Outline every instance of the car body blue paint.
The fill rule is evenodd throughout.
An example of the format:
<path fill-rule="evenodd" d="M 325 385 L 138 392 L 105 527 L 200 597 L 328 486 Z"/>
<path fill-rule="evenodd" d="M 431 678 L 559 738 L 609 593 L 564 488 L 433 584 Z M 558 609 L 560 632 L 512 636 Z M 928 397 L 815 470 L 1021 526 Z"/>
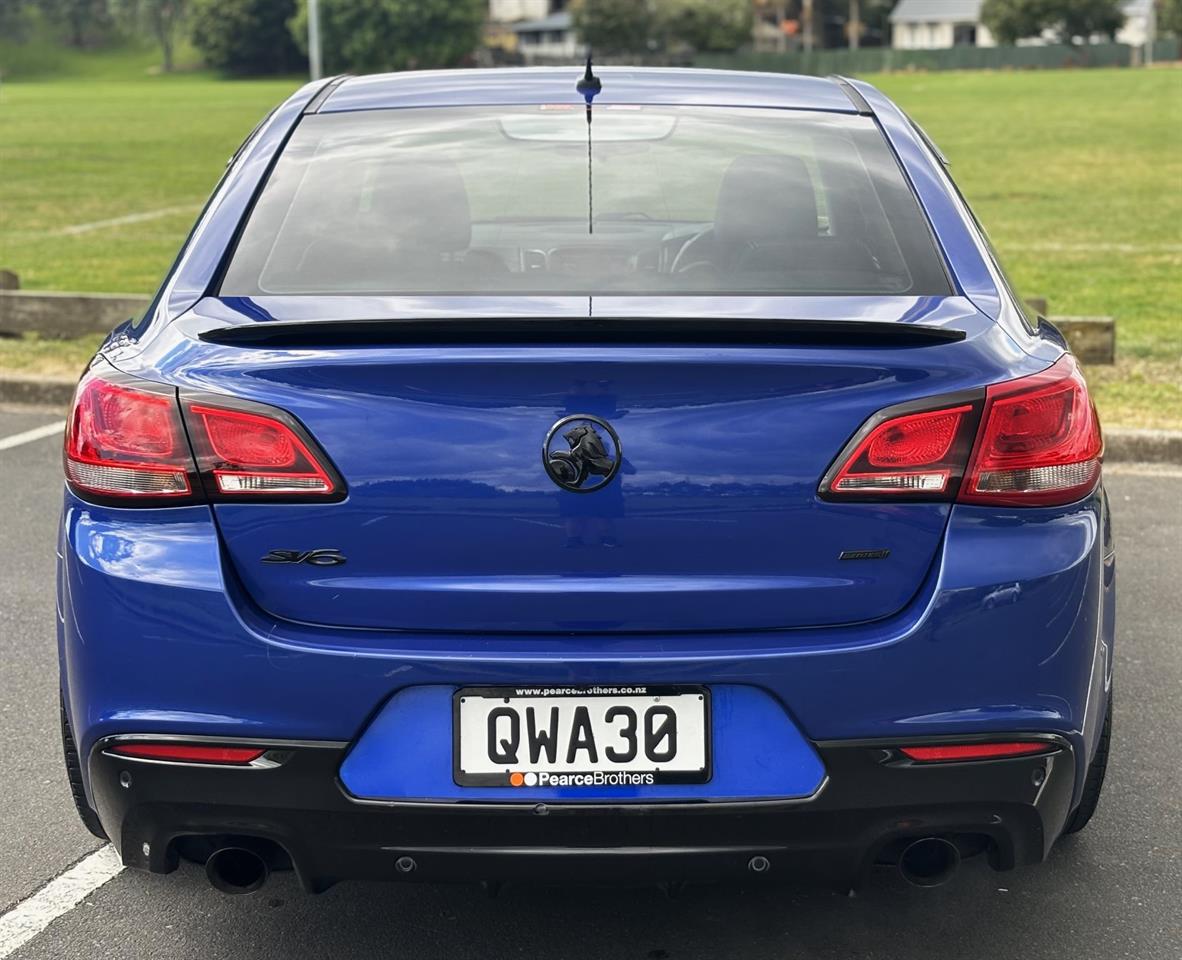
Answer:
<path fill-rule="evenodd" d="M 866 416 L 889 404 L 971 388 L 1040 371 L 1061 355 L 1063 345 L 1020 324 L 974 226 L 907 119 L 872 87 L 858 83 L 914 188 L 946 260 L 957 294 L 946 298 L 442 297 L 226 298 L 211 296 L 218 266 L 271 163 L 321 87 L 309 84 L 281 106 L 245 145 L 209 204 L 148 317 L 117 332 L 102 352 L 121 371 L 153 381 L 267 402 L 291 410 L 309 427 L 351 484 L 347 504 L 126 509 L 94 506 L 66 491 L 59 549 L 59 640 L 67 708 L 83 756 L 104 736 L 142 733 L 345 741 L 355 743 L 342 775 L 357 796 L 487 800 L 443 776 L 443 756 L 412 772 L 391 741 L 410 715 L 420 750 L 450 742 L 450 690 L 466 685 L 696 683 L 757 712 L 775 704 L 766 740 L 732 756 L 735 729 L 715 720 L 724 796 L 807 797 L 822 777 L 807 741 L 1051 732 L 1066 737 L 1079 756 L 1093 756 L 1111 681 L 1115 571 L 1103 491 L 1065 508 L 1021 509 L 938 504 L 860 505 L 851 534 L 874 530 L 889 539 L 901 564 L 893 571 L 844 573 L 831 554 L 849 506 L 823 505 L 814 490 L 829 461 Z M 965 331 L 964 342 L 928 347 L 459 346 L 297 350 L 217 346 L 198 339 L 201 332 L 226 325 L 394 317 L 741 317 L 918 323 Z M 610 404 L 636 472 L 621 476 L 620 542 L 639 530 L 642 548 L 598 552 L 579 568 L 530 528 L 561 528 L 565 516 L 556 491 L 485 481 L 466 456 L 537 447 L 576 384 L 601 379 L 605 370 L 616 395 L 579 399 Z M 422 74 L 346 80 L 320 106 L 327 111 L 443 104 L 573 102 L 575 85 L 564 71 Z M 852 101 L 831 81 L 758 75 L 604 70 L 613 102 L 702 103 L 853 112 Z M 661 484 L 646 447 L 675 426 L 694 382 L 690 368 L 711 387 L 694 398 L 691 429 L 666 451 L 676 474 L 686 475 L 707 444 L 731 451 L 728 467 L 710 466 L 678 521 L 710 541 L 709 569 L 681 569 L 688 551 L 666 509 L 686 493 Z M 350 563 L 370 574 L 338 583 L 323 570 L 295 571 L 299 590 L 249 561 L 271 547 L 334 547 L 352 535 Z M 446 546 L 462 552 L 481 500 L 498 505 L 502 568 L 446 568 Z M 708 487 L 726 473 L 726 497 L 746 506 L 730 543 L 712 530 Z M 413 477 L 444 482 L 441 496 L 419 508 L 390 485 L 409 449 Z M 707 788 L 671 786 L 616 799 L 700 799 Z M 397 515 L 391 535 L 367 542 L 358 530 Z M 434 567 L 414 577 L 415 549 L 431 554 Z M 745 469 L 737 438 L 746 430 L 754 451 Z M 767 764 L 775 735 L 784 746 L 782 764 Z M 391 546 L 411 552 L 401 567 L 389 563 Z M 475 432 L 454 443 L 466 410 Z M 402 584 L 412 603 L 383 604 Z M 667 588 L 689 584 L 680 609 Z M 782 551 L 760 533 L 761 523 L 780 536 Z M 1076 765 L 1077 797 L 1086 769 Z"/>
<path fill-rule="evenodd" d="M 1062 734 L 1085 756 L 1095 747 L 1095 704 L 1110 683 L 1114 579 L 1102 534 L 1105 509 L 1100 494 L 1067 509 L 999 511 L 967 506 L 953 507 L 941 557 L 913 601 L 892 617 L 870 623 L 779 631 L 594 636 L 460 635 L 314 627 L 275 619 L 254 606 L 219 559 L 220 542 L 208 507 L 134 511 L 92 506 L 67 493 L 63 518 L 60 633 L 69 707 L 84 752 L 105 736 L 135 733 L 353 741 L 364 732 L 372 714 L 399 691 L 422 686 L 473 686 L 722 682 L 764 690 L 776 699 L 804 735 L 813 741 L 882 738 L 900 741 L 940 734 L 1051 732 Z M 433 718 L 435 737 L 450 731 L 450 710 Z"/>
<path fill-rule="evenodd" d="M 550 802 L 608 802 L 700 799 L 720 802 L 765 799 L 801 799 L 814 795 L 824 782 L 825 770 L 815 750 L 788 718 L 781 705 L 766 692 L 750 686 L 721 683 L 711 686 L 712 748 L 712 774 L 709 784 L 601 787 L 590 794 L 585 788 L 524 786 L 514 789 L 508 799 L 515 801 Z M 341 782 L 354 797 L 371 800 L 401 801 L 424 800 L 505 801 L 505 789 L 456 786 L 452 779 L 452 727 L 438 718 L 450 716 L 453 687 L 433 685 L 409 688 L 391 698 L 356 742 L 340 768 Z M 411 741 L 401 734 L 408 728 L 418 732 Z"/>

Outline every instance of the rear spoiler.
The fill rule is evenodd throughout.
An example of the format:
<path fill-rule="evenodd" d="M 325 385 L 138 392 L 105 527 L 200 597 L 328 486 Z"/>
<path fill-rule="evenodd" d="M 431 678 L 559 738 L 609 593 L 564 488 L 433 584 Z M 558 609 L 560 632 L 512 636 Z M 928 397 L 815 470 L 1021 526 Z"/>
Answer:
<path fill-rule="evenodd" d="M 510 344 L 633 343 L 745 345 L 786 345 L 801 344 L 879 346 L 921 346 L 965 340 L 965 331 L 914 323 L 873 321 L 693 318 L 533 318 L 447 319 L 405 319 L 261 321 L 214 328 L 198 334 L 203 341 L 228 345 L 309 347 L 426 344 Z"/>

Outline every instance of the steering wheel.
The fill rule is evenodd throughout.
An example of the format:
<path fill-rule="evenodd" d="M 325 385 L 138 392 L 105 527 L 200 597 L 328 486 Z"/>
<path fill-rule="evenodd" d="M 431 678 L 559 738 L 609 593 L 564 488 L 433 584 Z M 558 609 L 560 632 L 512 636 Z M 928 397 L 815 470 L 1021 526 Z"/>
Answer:
<path fill-rule="evenodd" d="M 670 273 L 682 273 L 705 266 L 715 267 L 714 261 L 706 254 L 709 243 L 713 241 L 713 228 L 707 228 L 693 236 L 681 247 L 670 266 Z"/>

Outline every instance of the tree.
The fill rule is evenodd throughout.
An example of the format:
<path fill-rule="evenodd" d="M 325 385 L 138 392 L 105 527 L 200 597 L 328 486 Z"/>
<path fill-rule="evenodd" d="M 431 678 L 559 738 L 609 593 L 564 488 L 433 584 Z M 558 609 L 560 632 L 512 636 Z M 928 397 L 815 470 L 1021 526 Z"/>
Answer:
<path fill-rule="evenodd" d="M 326 69 L 335 72 L 346 70 L 357 72 L 448 67 L 458 65 L 478 47 L 487 9 L 486 0 L 320 0 L 321 35 Z M 299 13 L 291 20 L 290 29 L 300 49 L 307 51 L 307 7 L 302 5 Z"/>
<path fill-rule="evenodd" d="M 295 0 L 191 0 L 192 39 L 208 65 L 234 74 L 253 75 L 293 72 L 302 69 L 304 61 L 288 30 L 288 22 L 295 11 Z"/>
<path fill-rule="evenodd" d="M 618 54 L 644 51 L 650 48 L 657 25 L 651 5 L 645 0 L 572 0 L 571 11 L 574 28 L 583 42 L 600 54 Z"/>
<path fill-rule="evenodd" d="M 152 32 L 162 50 L 163 70 L 171 73 L 174 65 L 173 54 L 177 33 L 185 15 L 185 0 L 143 0 L 145 7 L 145 14 Z"/>
<path fill-rule="evenodd" d="M 1117 31 L 1124 25 L 1125 17 L 1120 0 L 1059 0 L 1051 6 L 1056 7 L 1055 21 L 1051 26 L 1059 35 L 1062 42 L 1071 43 L 1076 37 L 1087 38 L 1094 34 L 1101 34 L 1114 41 Z"/>
<path fill-rule="evenodd" d="M 866 31 L 874 34 L 879 38 L 885 38 L 889 44 L 890 25 L 889 16 L 895 5 L 895 0 L 861 0 L 861 20 Z"/>
<path fill-rule="evenodd" d="M 987 27 L 999 43 L 1011 45 L 1020 39 L 1040 34 L 1044 28 L 1047 15 L 1046 8 L 1047 4 L 1046 0 L 985 0 L 980 11 L 980 18 L 983 25 Z"/>
<path fill-rule="evenodd" d="M 1172 34 L 1182 40 L 1182 0 L 1157 0 L 1157 28 L 1160 33 Z"/>
<path fill-rule="evenodd" d="M 682 44 L 701 52 L 731 52 L 750 41 L 753 22 L 753 9 L 750 0 L 659 0 L 656 8 L 657 30 L 671 45 Z"/>
<path fill-rule="evenodd" d="M 1086 38 L 1096 33 L 1113 37 L 1124 21 L 1120 0 L 985 0 L 980 13 L 981 20 L 1001 44 L 1011 44 L 1022 38 L 1038 36 L 1047 30 L 1052 31 L 1062 43 L 1073 43 L 1077 37 Z"/>
<path fill-rule="evenodd" d="M 98 45 L 109 36 L 113 22 L 108 0 L 38 0 L 37 4 L 48 21 L 65 26 L 67 33 L 67 43 L 78 48 Z"/>
<path fill-rule="evenodd" d="M 25 16 L 26 12 L 24 0 L 0 0 L 0 36 L 16 41 L 22 39 L 27 25 Z"/>
<path fill-rule="evenodd" d="M 116 0 L 116 8 L 122 19 L 129 22 L 135 30 L 140 30 L 145 23 L 148 30 L 162 49 L 162 67 L 165 72 L 171 72 L 174 67 L 174 52 L 176 40 L 185 17 L 187 5 L 186 0 Z"/>

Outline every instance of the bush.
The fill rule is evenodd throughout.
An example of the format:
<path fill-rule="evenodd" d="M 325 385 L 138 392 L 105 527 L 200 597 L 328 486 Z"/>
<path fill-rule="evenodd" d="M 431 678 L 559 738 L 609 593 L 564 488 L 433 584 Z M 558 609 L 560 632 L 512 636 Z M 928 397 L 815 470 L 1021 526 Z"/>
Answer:
<path fill-rule="evenodd" d="M 254 75 L 296 72 L 305 68 L 305 62 L 289 31 L 288 22 L 295 12 L 295 0 L 192 0 L 192 40 L 209 66 L 235 74 Z"/>
<path fill-rule="evenodd" d="M 473 53 L 479 43 L 488 5 L 483 0 L 320 0 L 320 19 L 323 57 L 326 72 L 352 71 L 357 73 L 456 66 Z M 303 4 L 291 23 L 291 32 L 301 49 L 306 52 L 307 36 L 307 8 Z"/>
<path fill-rule="evenodd" d="M 656 45 L 655 39 L 656 23 L 649 4 L 641 0 L 572 0 L 571 9 L 574 28 L 581 40 L 597 54 L 618 54 L 644 51 Z"/>
<path fill-rule="evenodd" d="M 1112 39 L 1125 21 L 1120 0 L 985 0 L 980 11 L 980 20 L 1002 44 L 1013 44 L 1022 38 L 1038 36 L 1045 30 L 1052 30 L 1063 44 L 1072 44 L 1076 38 L 1086 39 L 1093 34 L 1102 34 Z"/>
<path fill-rule="evenodd" d="M 112 39 L 113 29 L 113 20 L 107 0 L 39 0 L 35 5 L 39 8 L 47 21 L 60 27 L 64 32 L 64 38 L 69 45 L 82 49 L 100 47 Z"/>
<path fill-rule="evenodd" d="M 582 41 L 591 47 L 594 54 L 607 56 L 689 48 L 698 52 L 731 52 L 750 42 L 754 16 L 751 0 L 572 0 L 571 9 L 575 29 Z"/>
<path fill-rule="evenodd" d="M 26 6 L 23 0 L 0 0 L 0 37 L 15 42 L 25 39 L 28 26 L 28 20 Z"/>
<path fill-rule="evenodd" d="M 685 45 L 699 52 L 731 52 L 750 42 L 753 23 L 753 9 L 749 0 L 661 0 L 656 8 L 661 30 L 670 45 Z"/>

